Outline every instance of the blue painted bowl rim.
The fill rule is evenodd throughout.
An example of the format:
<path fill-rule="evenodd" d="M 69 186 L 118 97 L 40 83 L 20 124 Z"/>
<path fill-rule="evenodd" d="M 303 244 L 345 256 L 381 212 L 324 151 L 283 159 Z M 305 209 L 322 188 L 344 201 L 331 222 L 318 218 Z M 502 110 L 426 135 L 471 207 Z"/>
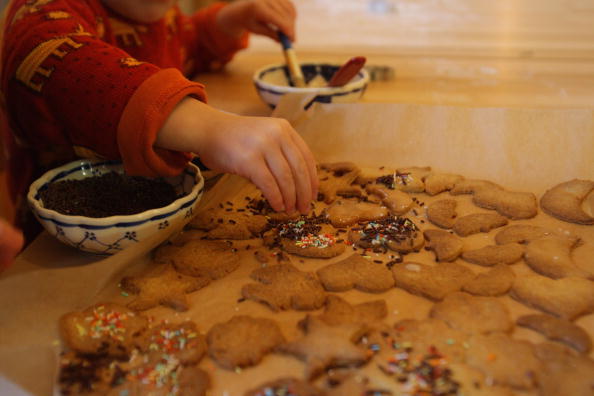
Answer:
<path fill-rule="evenodd" d="M 267 65 L 257 69 L 253 76 L 253 81 L 258 89 L 274 94 L 279 95 L 291 92 L 299 92 L 304 93 L 308 92 L 329 95 L 334 95 L 340 93 L 346 94 L 362 90 L 369 83 L 369 74 L 365 68 L 361 69 L 357 75 L 359 78 L 354 80 L 343 86 L 337 87 L 315 87 L 307 88 L 293 87 L 286 85 L 276 85 L 262 80 L 263 76 L 267 73 L 286 67 L 286 64 L 277 64 Z M 339 68 L 340 64 L 324 62 L 302 62 L 302 66 L 316 65 L 323 66 L 335 66 Z"/>
<path fill-rule="evenodd" d="M 62 227 L 78 227 L 86 229 L 97 230 L 111 228 L 123 228 L 140 225 L 149 222 L 166 218 L 194 204 L 204 190 L 204 180 L 198 167 L 189 162 L 183 172 L 188 175 L 192 176 L 195 183 L 191 191 L 165 207 L 152 209 L 133 215 L 121 215 L 99 218 L 93 218 L 82 216 L 74 216 L 62 214 L 54 210 L 48 209 L 41 206 L 38 191 L 47 184 L 63 178 L 86 167 L 90 168 L 94 167 L 107 166 L 117 169 L 122 167 L 121 161 L 113 160 L 76 160 L 54 169 L 48 171 L 31 184 L 27 196 L 28 202 L 32 209 L 42 221 L 50 221 Z"/>

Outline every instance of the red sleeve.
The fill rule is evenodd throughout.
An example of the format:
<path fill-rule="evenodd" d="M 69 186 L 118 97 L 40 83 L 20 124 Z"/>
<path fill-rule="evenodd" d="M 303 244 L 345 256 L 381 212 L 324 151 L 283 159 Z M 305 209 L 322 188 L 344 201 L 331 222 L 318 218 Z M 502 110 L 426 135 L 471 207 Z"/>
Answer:
<path fill-rule="evenodd" d="M 5 33 L 3 56 L 2 90 L 5 95 L 10 124 L 18 139 L 38 151 L 50 151 L 57 147 L 83 146 L 107 158 L 122 158 L 127 168 L 134 173 L 149 175 L 177 173 L 188 159 L 185 153 L 152 149 L 156 134 L 166 116 L 183 96 L 193 95 L 200 99 L 205 99 L 203 86 L 183 78 L 179 72 L 171 69 L 161 69 L 152 64 L 137 61 L 124 51 L 101 40 L 96 16 L 86 2 L 59 0 L 46 3 L 39 9 L 31 8 L 31 1 L 15 0 L 9 13 Z"/>
<path fill-rule="evenodd" d="M 234 38 L 220 31 L 216 25 L 216 14 L 228 4 L 221 2 L 217 2 L 210 6 L 195 13 L 191 18 L 196 31 L 194 49 L 194 55 L 197 59 L 195 72 L 199 72 L 219 69 L 225 64 L 229 62 L 238 51 L 247 47 L 249 42 L 249 33 L 244 33 L 240 38 Z"/>

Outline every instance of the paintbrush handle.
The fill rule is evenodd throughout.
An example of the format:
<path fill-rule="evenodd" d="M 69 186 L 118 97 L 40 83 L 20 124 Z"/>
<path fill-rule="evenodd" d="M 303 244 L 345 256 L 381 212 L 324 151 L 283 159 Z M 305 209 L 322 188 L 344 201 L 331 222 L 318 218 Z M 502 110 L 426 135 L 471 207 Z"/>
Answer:
<path fill-rule="evenodd" d="M 283 53 L 289 70 L 289 74 L 293 85 L 297 87 L 305 87 L 305 81 L 303 76 L 302 71 L 293 48 L 290 40 L 285 34 L 278 30 L 278 36 L 283 48 Z"/>

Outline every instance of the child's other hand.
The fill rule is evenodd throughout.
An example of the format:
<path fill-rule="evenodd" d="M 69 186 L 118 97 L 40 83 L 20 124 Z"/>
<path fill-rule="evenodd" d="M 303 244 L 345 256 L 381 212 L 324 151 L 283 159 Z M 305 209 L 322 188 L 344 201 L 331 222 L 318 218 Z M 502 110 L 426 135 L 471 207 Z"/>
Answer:
<path fill-rule="evenodd" d="M 217 23 L 220 29 L 226 33 L 234 37 L 238 37 L 246 30 L 258 34 L 270 37 L 278 41 L 277 34 L 274 27 L 286 34 L 293 41 L 295 41 L 295 27 L 296 11 L 293 3 L 289 0 L 238 0 L 221 9 L 217 17 Z"/>
<path fill-rule="evenodd" d="M 22 233 L 11 226 L 8 222 L 3 219 L 0 219 L 0 272 L 9 267 L 18 253 L 23 248 L 24 240 Z"/>
<path fill-rule="evenodd" d="M 190 151 L 199 155 L 202 162 L 211 169 L 240 175 L 249 179 L 260 189 L 274 210 L 280 211 L 308 213 L 310 207 L 310 203 L 317 198 L 318 181 L 315 160 L 310 150 L 301 137 L 286 120 L 280 118 L 239 116 L 218 111 L 194 99 L 185 99 L 174 110 L 158 134 L 156 145 L 164 148 L 181 151 Z"/>

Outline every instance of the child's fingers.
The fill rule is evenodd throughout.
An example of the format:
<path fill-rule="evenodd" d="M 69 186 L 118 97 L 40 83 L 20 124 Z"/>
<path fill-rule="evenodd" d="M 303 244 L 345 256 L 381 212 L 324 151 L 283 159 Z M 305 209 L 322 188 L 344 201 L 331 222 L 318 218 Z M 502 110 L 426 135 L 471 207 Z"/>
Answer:
<path fill-rule="evenodd" d="M 292 140 L 299 149 L 305 161 L 308 172 L 311 185 L 312 201 L 317 199 L 318 189 L 319 180 L 318 180 L 316 164 L 315 158 L 307 145 L 301 136 L 297 133 L 293 133 L 291 136 Z"/>
<path fill-rule="evenodd" d="M 281 147 L 284 155 L 287 159 L 293 173 L 293 177 L 296 189 L 297 209 L 302 213 L 306 213 L 309 211 L 312 196 L 311 185 L 308 168 L 306 163 L 299 149 L 290 138 L 282 142 L 283 143 Z"/>
<path fill-rule="evenodd" d="M 254 33 L 263 34 L 276 39 L 276 32 L 270 28 L 270 25 L 275 26 L 284 33 L 293 41 L 295 37 L 294 24 L 294 19 L 289 15 L 285 14 L 283 9 L 275 5 L 274 7 L 260 7 L 256 10 L 255 21 L 256 23 L 252 26 L 252 30 Z"/>
<path fill-rule="evenodd" d="M 285 211 L 285 207 L 282 195 L 277 182 L 270 170 L 263 157 L 260 160 L 250 166 L 250 173 L 246 175 L 262 192 L 272 208 L 276 211 Z"/>
<path fill-rule="evenodd" d="M 283 199 L 286 212 L 290 213 L 294 212 L 297 201 L 297 194 L 295 181 L 296 177 L 283 153 L 276 149 L 270 149 L 266 151 L 265 160 L 271 173 L 275 179 Z"/>

